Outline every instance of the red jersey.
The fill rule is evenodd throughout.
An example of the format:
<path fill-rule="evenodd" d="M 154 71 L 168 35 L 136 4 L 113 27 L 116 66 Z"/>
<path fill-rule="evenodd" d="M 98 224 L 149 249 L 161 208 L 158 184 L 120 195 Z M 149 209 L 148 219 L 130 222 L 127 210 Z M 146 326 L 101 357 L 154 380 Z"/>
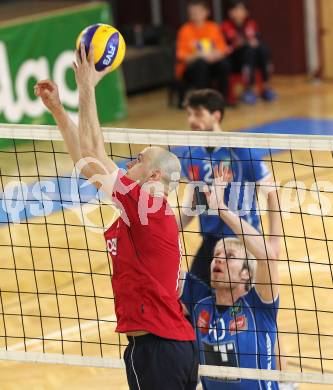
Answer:
<path fill-rule="evenodd" d="M 221 30 L 226 41 L 230 49 L 237 49 L 238 46 L 237 43 L 240 38 L 245 39 L 245 41 L 250 40 L 254 38 L 258 38 L 259 33 L 259 29 L 257 24 L 255 20 L 248 18 L 242 26 L 237 26 L 232 20 L 228 19 L 222 22 Z"/>
<path fill-rule="evenodd" d="M 112 284 L 115 298 L 115 310 L 118 323 L 115 331 L 123 333 L 134 331 L 145 331 L 164 338 L 184 341 L 195 340 L 193 328 L 189 322 L 184 316 L 177 289 L 180 271 L 181 255 L 178 229 L 175 217 L 165 198 L 153 198 L 136 183 L 127 177 L 119 175 L 113 191 L 113 199 L 118 206 L 122 210 L 122 214 L 104 234 L 109 252 L 112 258 L 113 268 Z M 156 211 L 148 214 L 143 204 L 153 207 L 158 203 Z"/>

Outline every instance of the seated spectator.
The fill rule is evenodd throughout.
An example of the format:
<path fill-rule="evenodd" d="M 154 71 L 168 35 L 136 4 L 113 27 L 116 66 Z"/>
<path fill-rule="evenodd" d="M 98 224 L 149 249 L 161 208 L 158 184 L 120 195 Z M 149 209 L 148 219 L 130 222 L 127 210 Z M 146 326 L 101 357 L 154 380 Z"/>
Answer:
<path fill-rule="evenodd" d="M 191 0 L 188 4 L 187 8 L 188 14 L 188 22 L 183 25 L 178 32 L 176 44 L 176 57 L 177 61 L 176 68 L 176 75 L 177 79 L 184 80 L 187 85 L 196 89 L 199 89 L 212 87 L 212 82 L 216 81 L 216 87 L 226 97 L 228 86 L 228 74 L 229 76 L 228 63 L 226 57 L 228 49 L 225 41 L 220 32 L 219 26 L 214 22 L 208 20 L 210 10 L 205 0 Z"/>
<path fill-rule="evenodd" d="M 228 17 L 222 24 L 221 28 L 230 50 L 230 54 L 229 58 L 232 72 L 238 73 L 242 73 L 246 84 L 246 88 L 242 98 L 244 102 L 250 104 L 256 104 L 257 97 L 254 91 L 255 79 L 255 74 L 256 68 L 260 70 L 264 85 L 262 94 L 262 98 L 267 101 L 271 101 L 275 99 L 276 95 L 269 85 L 270 71 L 271 66 L 269 52 L 267 47 L 261 40 L 257 23 L 254 19 L 250 18 L 249 13 L 244 0 L 229 0 Z"/>

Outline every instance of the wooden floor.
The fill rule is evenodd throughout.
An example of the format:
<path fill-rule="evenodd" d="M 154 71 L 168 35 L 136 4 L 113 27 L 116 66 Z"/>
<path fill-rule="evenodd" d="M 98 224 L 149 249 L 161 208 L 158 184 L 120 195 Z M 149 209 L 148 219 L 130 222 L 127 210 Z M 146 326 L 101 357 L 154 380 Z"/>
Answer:
<path fill-rule="evenodd" d="M 92 205 L 84 208 L 86 218 L 98 228 L 88 229 L 79 226 L 81 217 L 77 210 L 55 213 L 46 218 L 34 218 L 29 225 L 17 224 L 3 228 L 0 232 L 0 244 L 12 244 L 14 249 L 1 247 L 0 256 L 0 276 L 1 304 L 6 315 L 0 321 L 0 334 L 3 335 L 6 327 L 7 340 L 0 338 L 0 347 L 7 347 L 13 350 L 43 351 L 53 353 L 81 353 L 81 347 L 84 355 L 98 355 L 101 341 L 104 357 L 118 357 L 121 352 L 115 345 L 119 344 L 118 336 L 113 332 L 115 322 L 107 256 L 103 251 L 105 246 L 100 228 L 111 223 L 114 216 L 108 207 L 103 207 L 101 211 Z M 298 370 L 299 355 L 303 356 L 301 364 L 320 370 L 320 357 L 325 357 L 324 369 L 333 371 L 333 304 L 330 298 L 332 294 L 332 265 L 329 261 L 333 253 L 333 246 L 326 245 L 325 238 L 333 239 L 333 223 L 330 218 L 324 218 L 325 230 L 320 216 L 305 216 L 283 213 L 283 224 L 286 237 L 280 266 L 281 280 L 281 308 L 279 316 L 279 332 L 292 370 Z M 227 110 L 224 125 L 225 130 L 232 131 L 280 119 L 293 117 L 324 118 L 333 119 L 333 84 L 313 84 L 302 78 L 276 78 L 275 85 L 280 100 L 272 104 L 259 103 L 256 107 L 243 106 Z M 115 389 L 120 390 L 127 389 L 124 370 L 99 369 L 38 364 L 21 364 L 4 361 L 0 363 L 0 390 L 33 389 Z M 129 118 L 115 125 L 124 127 L 170 129 L 183 129 L 187 127 L 184 112 L 166 107 L 166 91 L 161 90 L 129 98 Z M 53 175 L 71 171 L 71 164 L 67 156 L 56 154 L 56 163 L 51 154 L 39 152 L 20 154 L 20 174 L 24 176 Z M 280 162 L 269 163 L 277 176 L 276 180 L 284 185 L 295 177 L 310 188 L 314 180 L 314 173 L 311 167 L 298 167 L 295 172 L 285 168 L 283 161 L 290 161 L 289 153 L 282 153 L 274 158 Z M 184 259 L 183 268 L 201 243 L 197 234 L 186 234 L 184 238 L 188 257 Z M 17 174 L 17 163 L 9 154 L 1 165 L 2 176 Z M 332 156 L 328 153 L 315 153 L 312 157 L 322 166 L 332 166 Z M 311 155 L 306 152 L 294 152 L 293 161 L 311 162 Z M 333 181 L 333 173 L 323 168 L 315 173 L 318 179 Z M 307 191 L 301 210 L 306 211 L 315 201 Z M 35 145 L 38 150 L 52 150 L 49 142 Z M 301 390 L 320 389 L 322 386 L 302 385 Z M 48 341 L 43 344 L 37 339 L 43 332 Z M 313 237 L 307 240 L 287 237 L 295 235 Z M 96 313 L 105 322 L 97 326 L 95 321 Z M 196 220 L 189 228 L 194 231 L 199 231 Z M 40 325 L 40 313 L 43 313 L 43 331 Z M 23 151 L 32 146 L 23 145 L 19 149 Z M 79 297 L 76 302 L 72 296 L 75 292 Z M 23 346 L 22 336 L 29 338 Z M 324 336 L 318 337 L 318 326 Z M 35 172 L 37 160 L 40 172 Z M 294 191 L 284 196 L 296 196 Z M 317 314 L 313 311 L 314 307 L 321 311 Z M 14 294 L 19 289 L 26 293 Z M 81 320 L 79 327 L 77 319 L 78 313 Z M 34 293 L 38 287 L 39 299 Z M 66 341 L 61 343 L 61 333 Z M 81 338 L 85 341 L 81 344 L 77 341 Z M 296 335 L 297 329 L 304 334 Z M 14 266 L 21 271 L 14 272 Z M 31 242 L 33 249 L 27 248 Z M 126 344 L 123 337 L 121 343 Z M 73 249 L 65 250 L 66 246 Z"/>

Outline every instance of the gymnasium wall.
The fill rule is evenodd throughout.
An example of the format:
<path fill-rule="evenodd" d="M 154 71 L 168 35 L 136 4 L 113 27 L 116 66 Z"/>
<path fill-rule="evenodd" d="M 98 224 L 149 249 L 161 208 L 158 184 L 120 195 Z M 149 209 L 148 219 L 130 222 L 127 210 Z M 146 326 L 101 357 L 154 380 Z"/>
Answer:
<path fill-rule="evenodd" d="M 303 0 L 273 0 L 265 1 L 270 4 L 263 7 L 263 0 L 249 0 L 249 5 L 252 12 L 258 21 L 266 42 L 272 50 L 273 59 L 276 73 L 291 74 L 304 73 L 306 70 L 305 37 L 304 18 L 304 5 Z"/>
<path fill-rule="evenodd" d="M 296 74 L 306 72 L 305 36 L 304 23 L 304 11 L 303 0 L 248 0 L 249 7 L 253 15 L 258 21 L 262 31 L 265 40 L 271 49 L 276 73 L 285 74 Z M 119 26 L 126 25 L 133 23 L 140 23 L 145 24 L 149 23 L 150 13 L 150 0 L 140 0 L 140 2 L 133 2 L 130 0 L 110 0 L 116 15 L 117 22 Z M 186 0 L 162 0 L 161 5 L 164 24 L 171 27 L 175 31 L 185 19 Z M 228 0 L 222 0 L 224 10 Z M 131 13 L 128 12 L 129 3 L 131 6 Z"/>
<path fill-rule="evenodd" d="M 304 7 L 303 0 L 247 0 L 251 11 L 253 15 L 258 21 L 262 31 L 265 40 L 271 49 L 276 73 L 283 74 L 293 74 L 304 73 L 306 69 L 305 34 L 304 23 Z M 138 1 L 126 0 L 108 0 L 112 7 L 116 25 L 120 27 L 132 25 L 136 23 L 147 25 L 150 23 L 151 14 L 150 7 L 150 0 L 142 0 Z M 186 15 L 186 0 L 161 0 L 162 17 L 164 26 L 169 28 L 175 33 L 178 27 L 184 22 Z M 18 9 L 24 14 L 25 7 L 24 4 L 29 4 L 31 13 L 31 3 L 42 3 L 44 8 L 47 4 L 51 5 L 65 3 L 77 3 L 77 1 L 56 1 L 43 0 L 35 1 L 20 1 L 21 5 Z M 2 6 L 1 11 L 0 20 L 5 18 L 5 11 L 6 7 Z M 0 0 L 1 5 L 13 3 L 13 1 L 8 1 Z M 224 10 L 228 0 L 221 0 Z M 212 0 L 207 1 L 212 5 Z"/>

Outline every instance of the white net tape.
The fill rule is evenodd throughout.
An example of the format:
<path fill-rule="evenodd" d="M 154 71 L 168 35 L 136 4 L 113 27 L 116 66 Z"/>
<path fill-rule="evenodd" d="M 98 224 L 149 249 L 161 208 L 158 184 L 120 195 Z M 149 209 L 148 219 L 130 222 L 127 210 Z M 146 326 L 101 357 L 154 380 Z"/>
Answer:
<path fill-rule="evenodd" d="M 102 128 L 104 135 L 105 142 L 110 142 L 128 144 L 147 144 L 173 146 L 199 146 L 218 147 L 260 148 L 275 149 L 333 151 L 333 136 L 314 136 L 275 134 L 261 134 L 228 132 L 216 133 L 165 130 L 143 129 L 117 128 Z M 59 130 L 54 126 L 14 125 L 0 124 L 1 138 L 14 139 L 43 140 L 62 141 L 62 137 Z"/>

